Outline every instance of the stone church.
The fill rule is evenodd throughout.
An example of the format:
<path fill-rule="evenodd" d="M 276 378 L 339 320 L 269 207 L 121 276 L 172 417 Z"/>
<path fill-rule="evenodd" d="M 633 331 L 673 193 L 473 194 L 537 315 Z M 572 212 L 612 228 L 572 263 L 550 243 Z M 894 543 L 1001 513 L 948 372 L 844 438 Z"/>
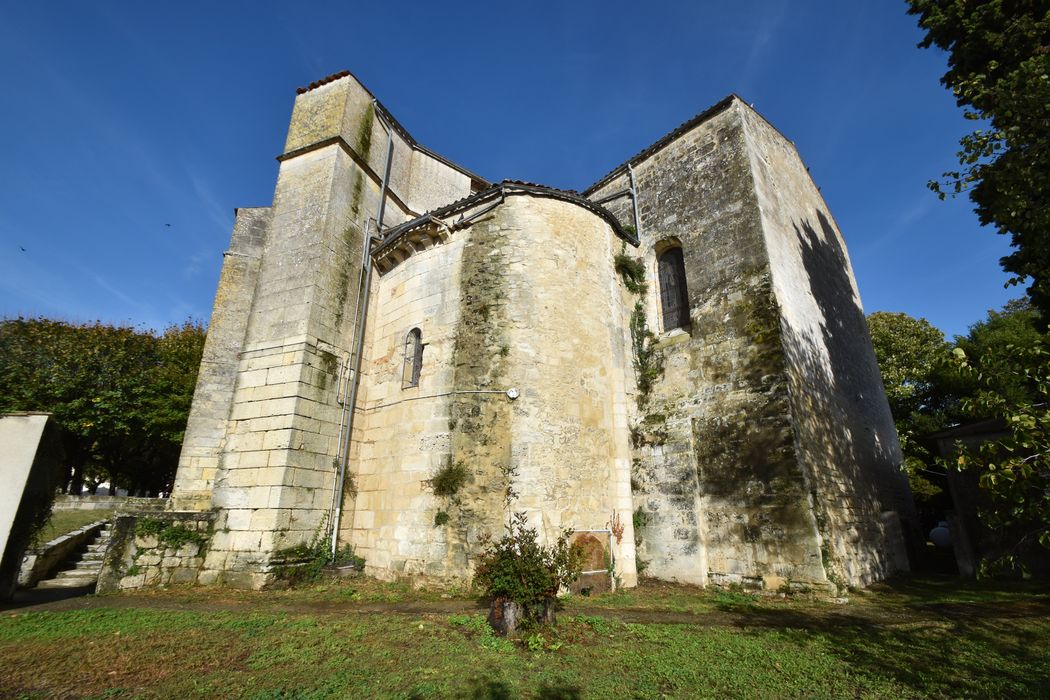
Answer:
<path fill-rule="evenodd" d="M 490 182 L 422 145 L 348 72 L 299 89 L 270 207 L 239 209 L 222 272 L 172 500 L 173 517 L 207 516 L 211 538 L 185 579 L 255 587 L 268 583 L 283 549 L 322 538 L 354 548 L 371 576 L 441 582 L 469 579 L 481 537 L 500 534 L 512 513 L 522 512 L 548 542 L 566 528 L 596 540 L 617 584 L 634 586 L 639 574 L 702 585 L 732 583 L 767 589 L 866 584 L 908 567 L 905 543 L 914 515 L 896 436 L 842 236 L 792 143 L 736 95 L 718 102 L 578 193 L 519 181 Z"/>

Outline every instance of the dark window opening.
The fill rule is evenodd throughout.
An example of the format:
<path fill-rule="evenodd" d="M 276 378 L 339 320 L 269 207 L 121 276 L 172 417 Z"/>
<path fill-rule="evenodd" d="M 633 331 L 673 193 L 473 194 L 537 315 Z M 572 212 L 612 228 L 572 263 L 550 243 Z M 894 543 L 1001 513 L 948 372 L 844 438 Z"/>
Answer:
<path fill-rule="evenodd" d="M 679 328 L 688 327 L 690 322 L 688 298 L 682 248 L 675 247 L 667 250 L 658 257 L 658 277 L 660 294 L 663 328 L 664 332 Z"/>
<path fill-rule="evenodd" d="M 402 380 L 403 388 L 416 387 L 419 383 L 422 362 L 423 348 L 420 329 L 414 328 L 407 335 L 405 340 L 403 374 Z"/>

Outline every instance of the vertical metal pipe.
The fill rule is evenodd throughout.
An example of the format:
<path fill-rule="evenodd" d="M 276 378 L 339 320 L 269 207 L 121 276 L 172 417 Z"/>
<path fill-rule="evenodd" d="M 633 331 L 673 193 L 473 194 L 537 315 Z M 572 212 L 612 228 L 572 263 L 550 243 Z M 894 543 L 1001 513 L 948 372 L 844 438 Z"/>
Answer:
<path fill-rule="evenodd" d="M 362 251 L 362 263 L 364 270 L 364 277 L 359 315 L 351 360 L 353 367 L 348 375 L 349 389 L 346 401 L 347 418 L 340 444 L 345 445 L 339 458 L 339 470 L 334 497 L 334 511 L 331 520 L 330 552 L 334 556 L 337 550 L 338 538 L 342 514 L 342 499 L 349 456 L 351 438 L 355 416 L 364 338 L 370 298 L 370 287 L 374 266 L 370 253 L 372 238 L 366 227 Z M 387 133 L 388 141 L 385 169 L 381 184 L 380 197 L 376 226 L 376 236 L 381 236 L 385 211 L 386 199 L 394 149 L 392 129 L 383 116 L 378 103 L 373 99 L 373 109 Z"/>

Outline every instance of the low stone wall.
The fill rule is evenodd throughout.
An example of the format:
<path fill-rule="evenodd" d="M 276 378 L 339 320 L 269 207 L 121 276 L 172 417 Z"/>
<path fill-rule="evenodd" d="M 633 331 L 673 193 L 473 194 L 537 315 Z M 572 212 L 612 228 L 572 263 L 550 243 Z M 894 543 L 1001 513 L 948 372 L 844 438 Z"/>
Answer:
<path fill-rule="evenodd" d="M 67 559 L 87 542 L 94 538 L 108 521 L 100 520 L 48 542 L 41 547 L 27 552 L 23 560 L 18 579 L 18 587 L 31 588 L 40 581 L 47 578 Z"/>
<path fill-rule="evenodd" d="M 56 497 L 53 506 L 53 510 L 133 510 L 137 511 L 150 510 L 165 510 L 168 506 L 169 500 L 164 498 L 129 497 L 125 496 L 81 496 L 61 495 Z"/>
<path fill-rule="evenodd" d="M 214 512 L 152 512 L 146 511 L 119 515 L 115 519 L 111 543 L 105 557 L 97 588 L 98 593 L 183 583 L 188 584 L 197 583 L 204 563 L 204 556 L 211 542 Z"/>

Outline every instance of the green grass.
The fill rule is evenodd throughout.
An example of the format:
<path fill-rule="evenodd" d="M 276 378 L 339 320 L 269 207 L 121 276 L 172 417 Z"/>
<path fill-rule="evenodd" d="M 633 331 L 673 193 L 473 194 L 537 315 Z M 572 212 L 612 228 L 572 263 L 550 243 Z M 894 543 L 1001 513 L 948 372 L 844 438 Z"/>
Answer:
<path fill-rule="evenodd" d="M 685 587 L 654 586 L 623 594 L 573 600 L 560 614 L 557 626 L 529 631 L 510 641 L 493 635 L 478 610 L 452 614 L 438 611 L 439 600 L 450 605 L 462 600 L 364 581 L 330 583 L 303 591 L 247 593 L 204 588 L 92 599 L 93 608 L 53 612 L 0 612 L 0 697 L 152 697 L 315 698 L 330 697 L 619 698 L 794 698 L 1047 697 L 1050 693 L 1050 611 L 1044 593 L 1008 587 L 978 587 L 935 581 L 901 584 L 861 596 L 861 602 L 837 605 L 810 598 L 772 599 L 735 592 L 703 592 Z M 658 621 L 660 616 L 681 616 L 678 608 L 699 612 L 694 623 Z M 637 623 L 620 619 L 628 612 L 654 619 Z M 156 604 L 177 602 L 184 609 L 159 609 Z M 405 611 L 408 602 L 434 612 Z M 391 606 L 382 612 L 368 608 L 379 603 Z M 596 605 L 581 613 L 584 600 Z M 731 614 L 732 625 L 719 621 Z"/>
<path fill-rule="evenodd" d="M 108 520 L 113 516 L 114 510 L 54 510 L 48 522 L 37 536 L 36 540 L 42 545 L 56 538 L 99 520 Z"/>

